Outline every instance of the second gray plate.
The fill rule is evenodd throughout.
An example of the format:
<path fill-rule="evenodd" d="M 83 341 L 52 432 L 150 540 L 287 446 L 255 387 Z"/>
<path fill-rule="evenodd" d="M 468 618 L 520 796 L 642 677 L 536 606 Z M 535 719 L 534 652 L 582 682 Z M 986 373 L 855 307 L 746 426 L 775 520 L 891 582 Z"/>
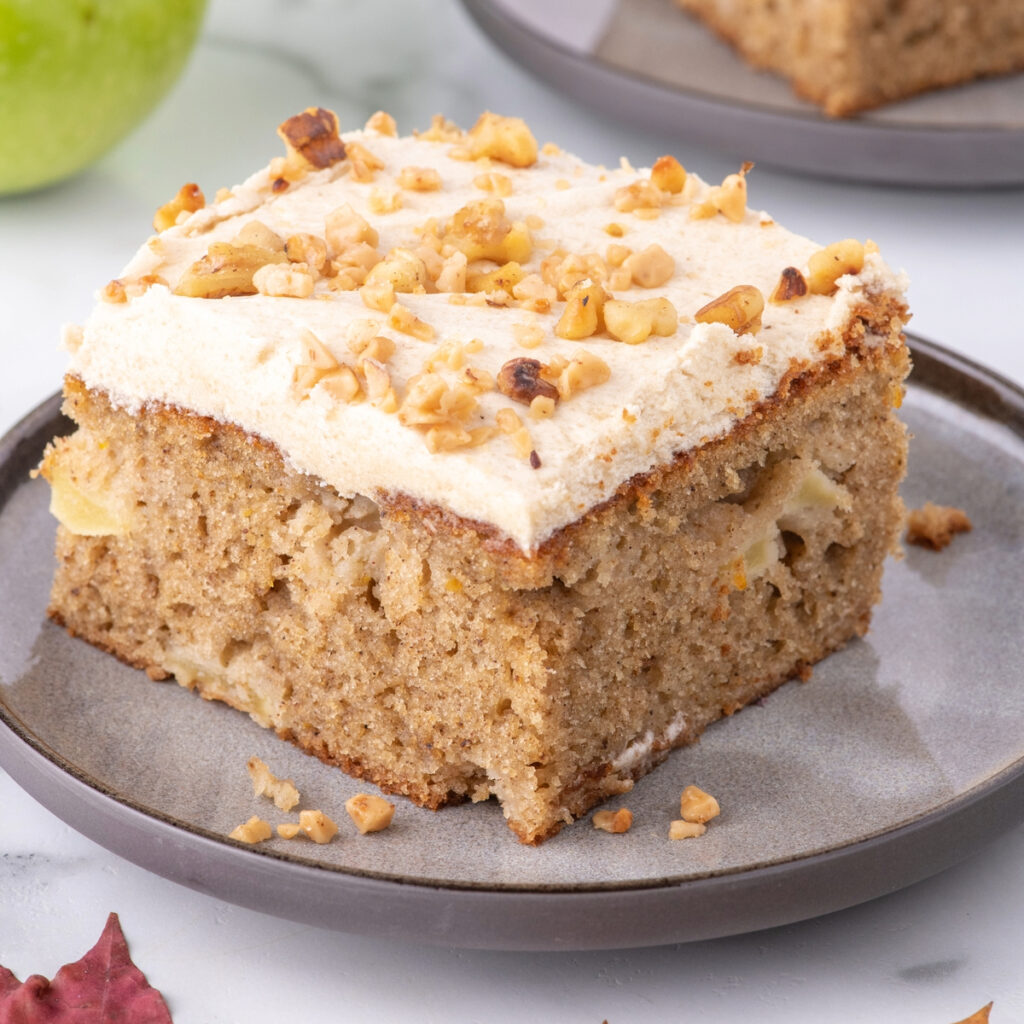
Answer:
<path fill-rule="evenodd" d="M 1024 819 L 1024 577 L 1019 566 L 1024 538 L 1024 397 L 1018 388 L 933 346 L 913 340 L 916 367 L 904 409 L 914 435 L 905 498 L 911 506 L 929 500 L 965 507 L 976 527 L 939 555 L 911 547 L 903 561 L 890 564 L 871 632 L 816 667 L 811 683 L 789 683 L 763 702 L 709 729 L 698 745 L 677 751 L 627 797 L 636 821 L 628 835 L 610 836 L 581 821 L 537 849 L 519 846 L 493 802 L 430 812 L 400 800 L 394 826 L 382 834 L 360 837 L 348 824 L 343 801 L 365 786 L 309 758 L 225 706 L 204 702 L 172 683 L 157 683 L 69 636 L 45 619 L 54 534 L 45 483 L 28 478 L 48 439 L 62 429 L 56 396 L 26 418 L 0 446 L 0 767 L 73 827 L 116 853 L 173 880 L 223 899 L 284 917 L 351 932 L 476 948 L 563 949 L 627 947 L 716 937 L 794 922 L 889 893 L 947 867 Z M 225 837 L 255 812 L 276 822 L 286 818 L 252 795 L 245 762 L 254 754 L 297 783 L 306 807 L 319 807 L 340 822 L 344 834 L 328 846 L 277 839 L 249 849 Z M 677 815 L 679 790 L 692 781 L 717 795 L 724 811 L 701 840 L 668 841 L 668 821 Z"/>

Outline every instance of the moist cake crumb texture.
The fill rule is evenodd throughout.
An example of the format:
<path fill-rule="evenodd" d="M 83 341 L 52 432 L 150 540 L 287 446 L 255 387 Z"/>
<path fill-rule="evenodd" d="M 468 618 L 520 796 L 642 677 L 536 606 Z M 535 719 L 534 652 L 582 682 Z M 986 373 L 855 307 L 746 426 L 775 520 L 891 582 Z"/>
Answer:
<path fill-rule="evenodd" d="M 315 107 L 280 126 L 286 154 L 210 204 L 190 185 L 157 213 L 158 228 L 80 327 L 66 329 L 65 407 L 78 429 L 48 448 L 42 468 L 60 524 L 50 614 L 75 634 L 146 671 L 229 703 L 321 759 L 428 807 L 495 796 L 518 838 L 534 844 L 618 793 L 715 720 L 739 710 L 867 629 L 886 555 L 895 549 L 904 513 L 896 490 L 905 470 L 906 432 L 895 415 L 909 363 L 902 337 L 905 280 L 889 270 L 874 244 L 847 239 L 823 247 L 790 233 L 748 204 L 749 165 L 710 185 L 667 156 L 648 169 L 594 167 L 535 139 L 522 121 L 486 113 L 469 132 L 441 119 L 408 138 L 381 112 L 361 131 L 340 134 L 333 113 Z"/>

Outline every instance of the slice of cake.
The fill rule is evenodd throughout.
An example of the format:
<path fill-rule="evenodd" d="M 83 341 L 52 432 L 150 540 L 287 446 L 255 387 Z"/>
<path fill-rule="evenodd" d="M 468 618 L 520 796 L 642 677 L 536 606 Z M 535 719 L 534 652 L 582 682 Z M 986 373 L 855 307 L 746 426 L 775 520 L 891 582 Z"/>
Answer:
<path fill-rule="evenodd" d="M 711 187 L 665 156 L 650 170 L 592 167 L 550 145 L 539 149 L 523 121 L 486 114 L 469 133 L 438 119 L 427 132 L 399 139 L 392 118 L 378 113 L 363 130 L 339 136 L 335 116 L 318 108 L 280 126 L 289 152 L 207 207 L 189 185 L 156 218 L 166 228 L 145 244 L 82 327 L 67 329 L 66 409 L 79 430 L 52 444 L 43 463 L 59 525 L 51 615 L 71 631 L 137 667 L 233 705 L 320 758 L 427 807 L 496 795 L 515 834 L 534 844 L 642 775 L 713 721 L 763 695 L 867 629 L 886 556 L 898 542 L 906 442 L 896 415 L 906 371 L 904 284 L 868 242 L 816 246 L 746 207 L 746 167 Z"/>
<path fill-rule="evenodd" d="M 829 4 L 807 0 L 675 0 L 682 7 L 707 23 L 754 67 L 776 71 L 787 77 L 800 95 L 822 107 L 828 115 L 842 117 L 923 92 L 1024 68 L 1024 4 L 1019 0 L 930 0 L 910 3 L 887 0 L 833 0 Z"/>

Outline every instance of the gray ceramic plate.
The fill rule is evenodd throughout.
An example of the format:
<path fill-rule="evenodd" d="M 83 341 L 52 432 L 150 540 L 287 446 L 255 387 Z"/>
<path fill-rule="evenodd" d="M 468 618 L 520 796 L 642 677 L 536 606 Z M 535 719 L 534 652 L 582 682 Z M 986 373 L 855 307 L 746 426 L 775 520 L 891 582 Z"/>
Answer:
<path fill-rule="evenodd" d="M 677 136 L 733 155 L 812 175 L 913 185 L 964 186 L 1024 184 L 1024 73 L 930 93 L 846 120 L 826 119 L 815 107 L 796 98 L 782 78 L 750 69 L 730 48 L 666 0 L 463 0 L 466 7 L 483 30 L 514 59 L 564 93 L 617 118 L 653 129 L 666 138 Z"/>
<path fill-rule="evenodd" d="M 360 838 L 348 824 L 342 802 L 361 785 L 301 754 L 226 706 L 204 702 L 172 683 L 156 683 L 64 633 L 44 618 L 54 541 L 46 484 L 28 477 L 46 441 L 62 427 L 54 397 L 14 429 L 0 450 L 0 765 L 41 802 L 83 834 L 148 869 L 214 896 L 282 916 L 342 930 L 472 947 L 519 949 L 621 947 L 700 939 L 778 925 L 833 911 L 898 889 L 956 862 L 1024 818 L 1024 585 L 1019 567 L 1024 536 L 1024 395 L 1012 385 L 931 345 L 916 341 L 916 369 L 904 411 L 915 435 L 905 496 L 912 506 L 928 499 L 967 508 L 976 526 L 940 555 L 914 548 L 886 570 L 885 599 L 869 635 L 816 667 L 811 683 L 790 683 L 763 702 L 709 729 L 698 746 L 677 751 L 627 798 L 637 823 L 629 834 L 611 837 L 581 822 L 535 850 L 518 845 L 494 804 L 468 805 L 431 813 L 401 801 L 391 830 Z M 327 846 L 279 839 L 248 849 L 224 836 L 253 813 L 284 820 L 267 801 L 255 802 L 244 765 L 254 753 L 298 784 L 307 807 L 320 807 L 342 823 L 343 838 Z M 670 843 L 666 835 L 682 786 L 695 781 L 719 797 L 724 811 L 701 840 Z"/>

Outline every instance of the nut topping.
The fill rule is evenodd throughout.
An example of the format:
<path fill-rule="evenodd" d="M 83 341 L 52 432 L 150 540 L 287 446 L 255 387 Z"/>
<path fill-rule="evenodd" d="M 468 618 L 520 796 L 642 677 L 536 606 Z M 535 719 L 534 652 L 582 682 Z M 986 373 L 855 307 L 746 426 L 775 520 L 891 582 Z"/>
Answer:
<path fill-rule="evenodd" d="M 282 122 L 277 129 L 279 136 L 284 140 L 290 156 L 294 155 L 313 168 L 320 169 L 326 168 L 346 157 L 346 148 L 339 136 L 339 126 L 337 117 L 332 111 L 319 107 L 311 108 Z"/>
<path fill-rule="evenodd" d="M 764 307 L 764 299 L 762 294 L 756 287 L 749 285 L 739 285 L 714 299 L 696 312 L 695 319 L 698 323 L 722 323 L 729 327 L 738 335 L 757 332 L 761 326 L 761 317 Z"/>
<path fill-rule="evenodd" d="M 536 397 L 543 397 L 558 402 L 559 394 L 557 387 L 541 378 L 542 365 L 539 360 L 526 357 L 516 357 L 506 362 L 500 369 L 497 376 L 497 387 L 500 392 L 520 404 L 530 405 Z"/>
<path fill-rule="evenodd" d="M 287 262 L 284 251 L 276 251 L 253 245 L 236 245 L 220 242 L 211 243 L 206 255 L 191 265 L 182 275 L 173 292 L 178 295 L 211 299 L 255 294 L 258 290 L 252 279 L 256 271 L 267 264 Z"/>
<path fill-rule="evenodd" d="M 862 243 L 854 239 L 846 239 L 827 246 L 812 255 L 808 261 L 808 288 L 814 294 L 830 295 L 836 291 L 838 278 L 848 274 L 857 274 L 864 268 L 865 248 Z"/>
<path fill-rule="evenodd" d="M 467 135 L 472 160 L 487 157 L 523 169 L 536 163 L 538 150 L 537 143 L 525 122 L 520 118 L 500 116 L 491 112 L 484 112 Z"/>
<path fill-rule="evenodd" d="M 153 226 L 156 231 L 161 232 L 176 224 L 181 213 L 191 213 L 204 208 L 206 199 L 197 184 L 187 183 L 181 187 L 179 191 L 173 199 L 158 209 L 154 215 Z"/>
<path fill-rule="evenodd" d="M 783 269 L 779 282 L 769 298 L 770 302 L 776 304 L 787 302 L 803 296 L 808 292 L 807 283 L 800 271 L 794 267 L 790 266 Z"/>

